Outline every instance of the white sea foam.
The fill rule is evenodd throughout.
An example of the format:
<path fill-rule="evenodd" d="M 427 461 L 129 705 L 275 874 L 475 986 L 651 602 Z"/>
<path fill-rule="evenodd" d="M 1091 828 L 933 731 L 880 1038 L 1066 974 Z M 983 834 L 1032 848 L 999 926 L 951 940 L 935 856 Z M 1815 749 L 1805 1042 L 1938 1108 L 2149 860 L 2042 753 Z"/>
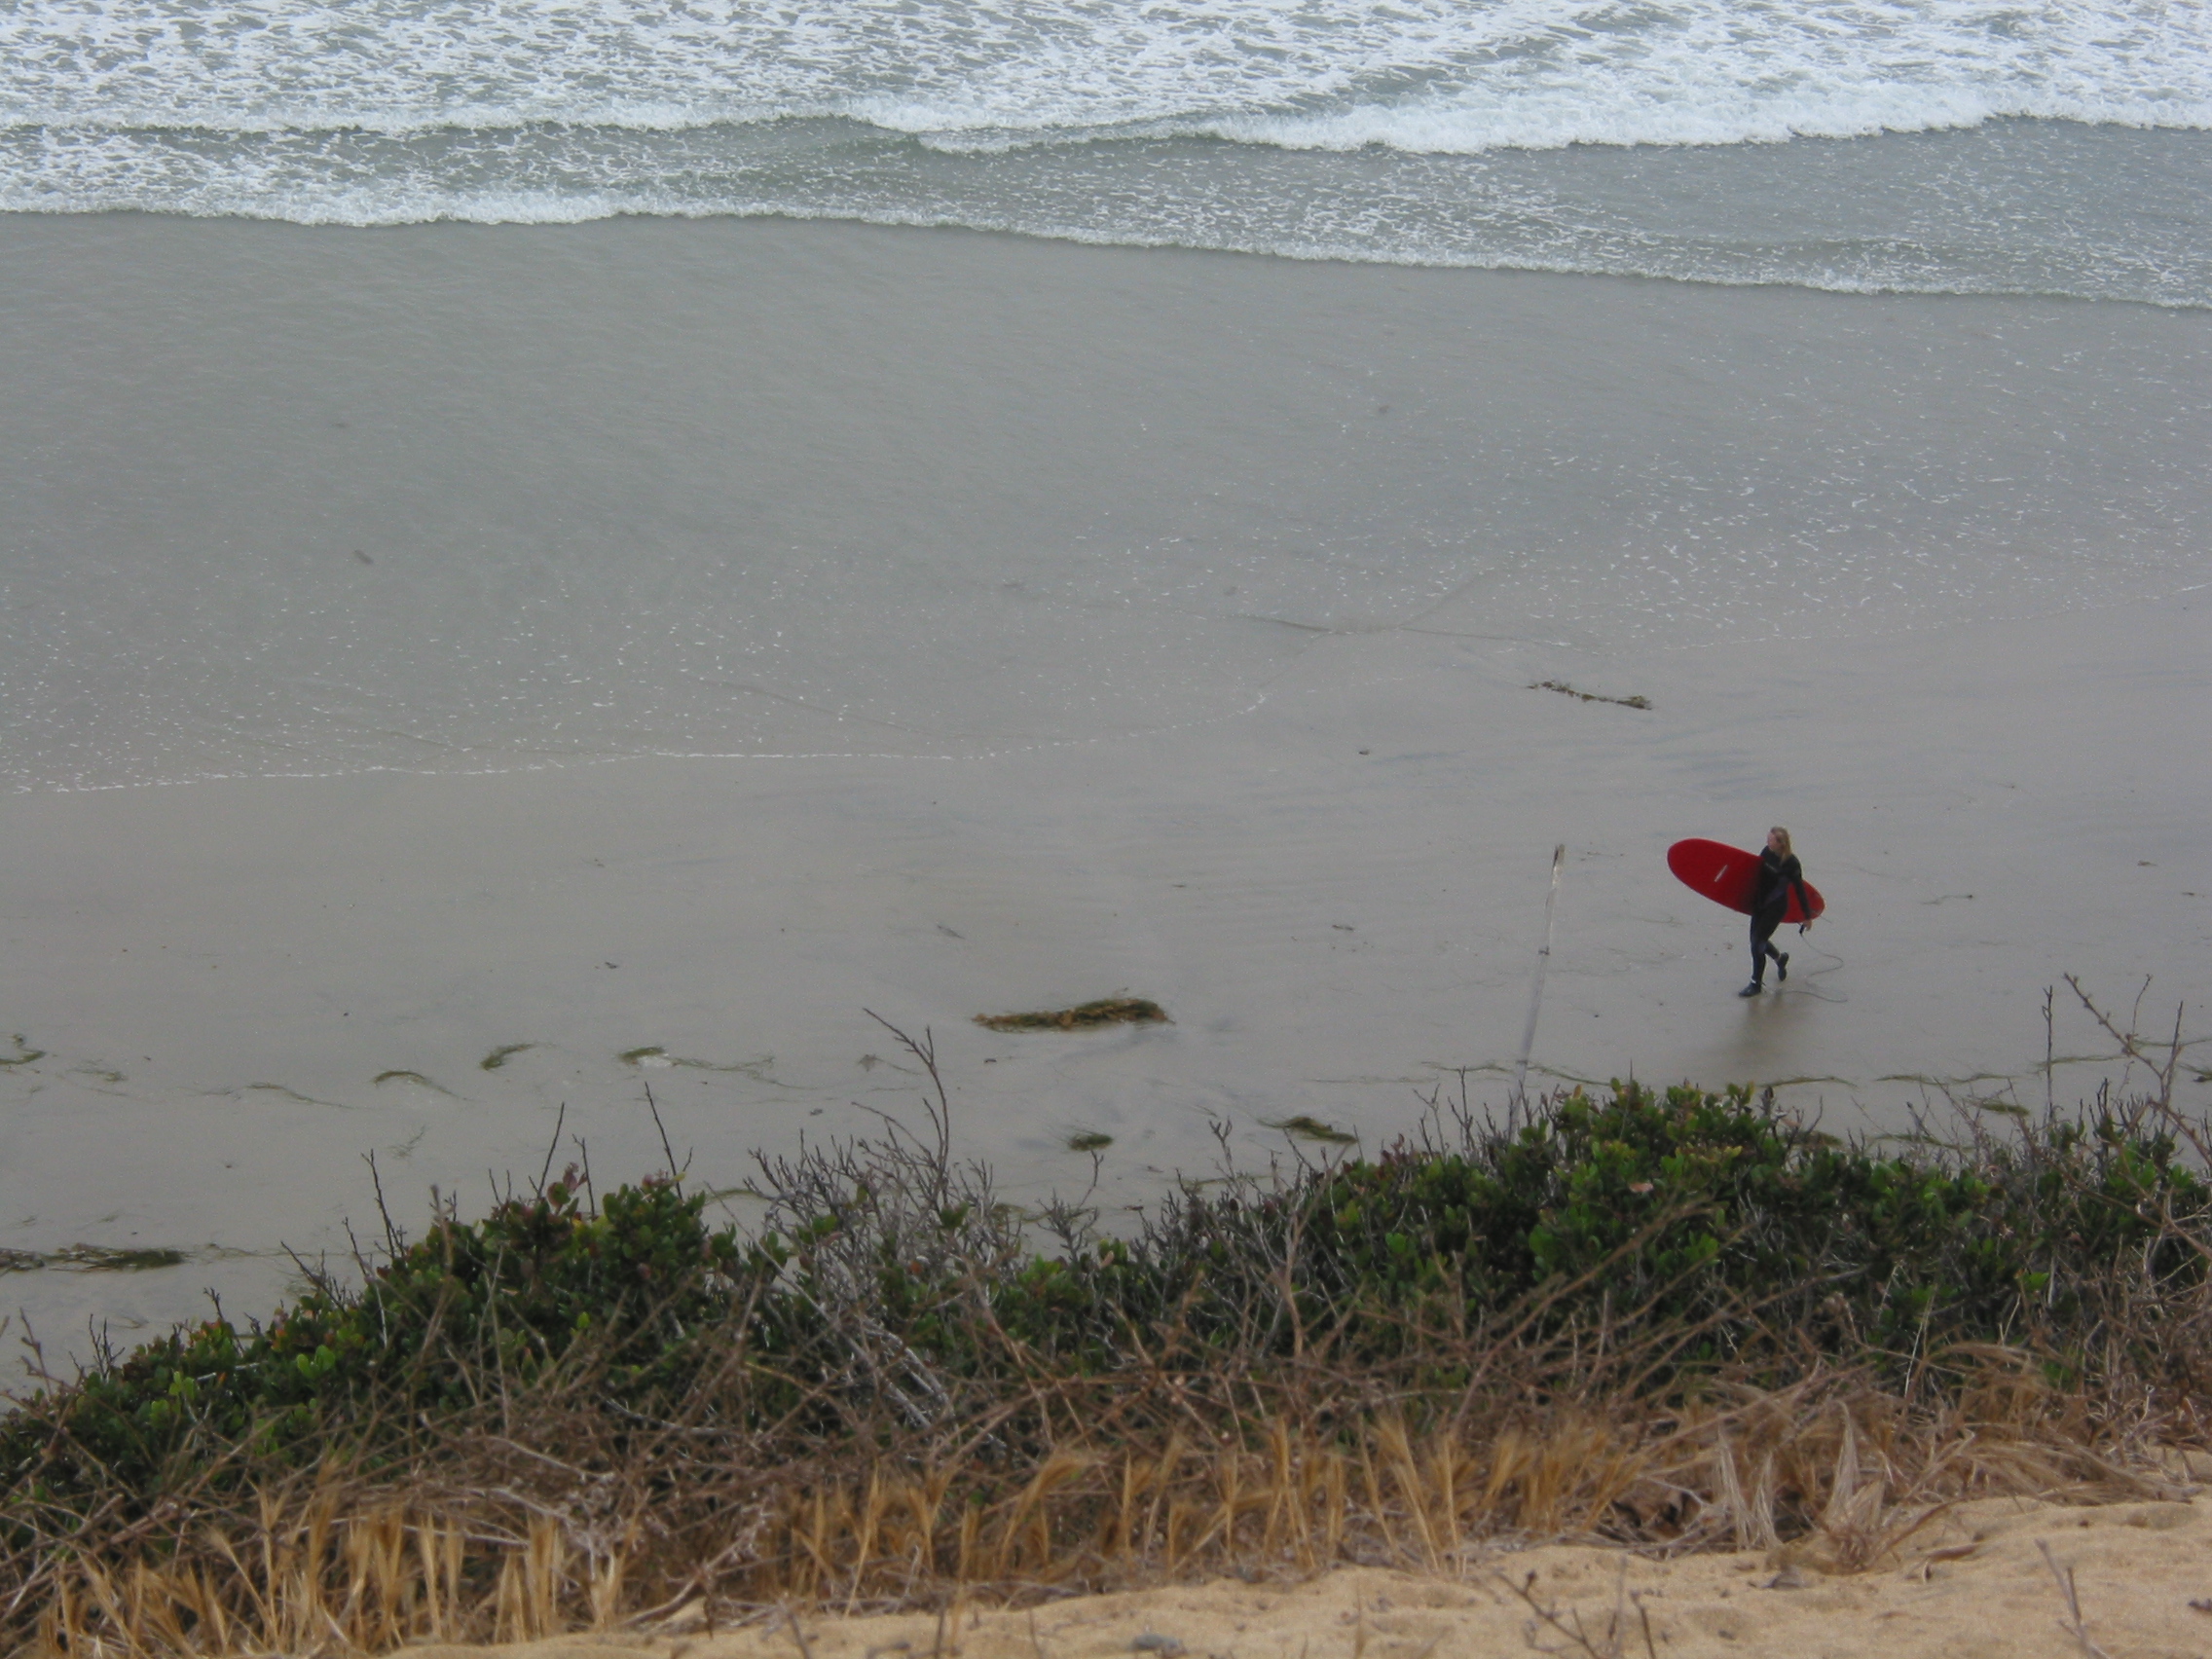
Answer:
<path fill-rule="evenodd" d="M 2212 303 L 2212 152 L 2164 139 L 2212 133 L 2212 11 L 2163 0 L 2074 0 L 2027 11 L 1998 0 L 1688 0 L 1663 8 L 1621 0 L 1407 0 L 1385 8 L 1336 0 L 1034 0 L 993 7 L 961 0 L 793 9 L 713 0 L 656 9 L 605 0 L 246 0 L 210 14 L 196 0 L 0 0 L 0 208 L 22 211 L 155 210 L 364 225 L 442 219 L 568 222 L 617 214 L 787 214 L 998 229 L 1138 245 L 1168 244 L 1407 263 L 1609 272 L 1714 280 Z M 1619 178 L 1586 150 L 1738 151 L 1781 145 L 1795 157 L 1753 177 L 1728 162 L 1654 163 L 1664 176 Z M 2023 124 L 2070 129 L 2072 140 L 2008 137 L 1937 154 L 1897 140 Z M 1855 173 L 1802 139 L 1863 139 L 1884 149 Z M 2142 132 L 2124 153 L 2083 134 Z"/>
<path fill-rule="evenodd" d="M 2166 126 L 2212 126 L 2212 24 L 2203 6 L 2122 0 L 2023 9 L 1990 0 L 1778 5 L 1762 0 L 1693 0 L 1662 9 L 1599 0 L 1275 5 L 1260 0 L 1030 4 L 1000 8 L 939 0 L 895 9 L 850 5 L 802 12 L 724 1 L 663 10 L 542 0 L 234 4 L 213 17 L 191 0 L 19 0 L 0 9 L 0 118 L 18 126 L 220 130 L 495 129 L 546 121 L 641 128 L 841 115 L 912 134 L 1037 134 L 1153 125 L 1262 142 L 1457 151 L 1578 142 L 1701 143 L 1942 128 L 2007 114 Z"/>

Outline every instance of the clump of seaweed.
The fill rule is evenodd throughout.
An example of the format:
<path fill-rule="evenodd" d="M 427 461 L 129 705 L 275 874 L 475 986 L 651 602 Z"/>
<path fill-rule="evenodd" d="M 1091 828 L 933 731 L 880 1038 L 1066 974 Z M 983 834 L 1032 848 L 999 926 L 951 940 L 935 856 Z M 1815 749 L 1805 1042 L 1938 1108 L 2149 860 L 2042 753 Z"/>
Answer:
<path fill-rule="evenodd" d="M 525 1042 L 500 1046 L 490 1051 L 479 1063 L 480 1069 L 488 1072 L 499 1070 L 515 1055 L 529 1051 L 538 1046 L 534 1043 Z"/>
<path fill-rule="evenodd" d="M 798 1602 L 874 1610 L 1235 1573 L 1312 1572 L 1343 1562 L 1447 1567 L 1493 1537 L 1595 1536 L 1660 1549 L 1760 1549 L 1816 1571 L 1879 1567 L 1936 1506 L 1996 1493 L 2170 1495 L 2153 1448 L 2212 1441 L 2211 1129 L 2173 1105 L 2174 1060 L 2119 1032 L 2154 1091 L 1995 1124 L 1967 1108 L 1952 1134 L 1892 1147 L 1825 1135 L 1748 1088 L 1572 1090 L 1496 1119 L 1433 1097 L 1415 1133 L 1373 1158 L 1220 1171 L 1108 1231 L 1081 1199 L 1023 1213 L 1001 1198 L 988 1165 L 957 1157 L 933 1043 L 899 1036 L 926 1079 L 922 1123 L 756 1160 L 757 1228 L 716 1225 L 666 1145 L 668 1171 L 603 1194 L 573 1165 L 466 1220 L 447 1201 L 414 1241 L 386 1216 L 385 1247 L 256 1325 L 217 1317 L 37 1384 L 0 1423 L 0 1650 L 214 1655 L 541 1638 L 579 1628 L 679 1633 Z"/>
<path fill-rule="evenodd" d="M 1529 684 L 1531 689 L 1546 689 L 1577 698 L 1582 701 L 1606 703 L 1641 711 L 1650 711 L 1653 706 L 1648 698 L 1641 694 L 1617 697 L 1584 691 L 1567 682 L 1548 680 Z"/>
<path fill-rule="evenodd" d="M 1096 1130 L 1078 1130 L 1068 1136 L 1065 1143 L 1066 1149 L 1072 1152 L 1089 1153 L 1102 1151 L 1111 1146 L 1114 1138 L 1110 1133 Z"/>
<path fill-rule="evenodd" d="M 1059 1010 L 975 1016 L 975 1023 L 1000 1032 L 1092 1029 L 1117 1024 L 1173 1023 L 1159 1004 L 1145 999 L 1117 996 Z"/>
<path fill-rule="evenodd" d="M 652 1070 L 682 1068 L 717 1073 L 742 1073 L 767 1083 L 778 1082 L 769 1074 L 775 1056 L 765 1055 L 749 1061 L 719 1062 L 669 1054 L 663 1046 L 650 1045 L 624 1051 L 617 1056 L 621 1062 L 637 1068 Z"/>
<path fill-rule="evenodd" d="M 191 1259 L 186 1252 L 170 1247 L 120 1247 L 76 1243 L 48 1254 L 12 1248 L 0 1249 L 0 1272 L 25 1272 L 56 1267 L 81 1272 L 137 1272 L 178 1266 Z"/>
<path fill-rule="evenodd" d="M 1357 1136 L 1305 1113 L 1278 1120 L 1261 1120 L 1265 1125 L 1298 1138 L 1324 1144 L 1342 1146 L 1357 1144 Z"/>
<path fill-rule="evenodd" d="M 189 1259 L 184 1251 L 168 1247 L 116 1247 L 79 1243 L 64 1247 L 46 1258 L 48 1265 L 71 1268 L 84 1272 L 131 1272 L 179 1266 Z"/>
<path fill-rule="evenodd" d="M 408 1069 L 389 1069 L 376 1075 L 371 1082 L 380 1087 L 388 1083 L 410 1083 L 452 1098 L 458 1098 L 453 1092 L 419 1071 Z"/>

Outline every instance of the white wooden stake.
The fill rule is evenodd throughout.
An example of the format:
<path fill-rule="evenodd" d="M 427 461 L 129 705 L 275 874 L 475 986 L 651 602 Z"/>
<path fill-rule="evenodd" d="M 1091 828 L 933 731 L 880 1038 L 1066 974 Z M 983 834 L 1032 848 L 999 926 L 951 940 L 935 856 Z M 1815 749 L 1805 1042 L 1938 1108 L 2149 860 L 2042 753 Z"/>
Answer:
<path fill-rule="evenodd" d="M 1509 1103 L 1509 1129 L 1515 1126 L 1517 1120 L 1527 1112 L 1526 1080 L 1530 1062 L 1553 939 L 1555 909 L 1564 861 L 1565 847 L 1563 843 L 1555 846 L 1550 886 L 1546 901 L 1543 941 L 1538 957 L 1514 1088 Z"/>

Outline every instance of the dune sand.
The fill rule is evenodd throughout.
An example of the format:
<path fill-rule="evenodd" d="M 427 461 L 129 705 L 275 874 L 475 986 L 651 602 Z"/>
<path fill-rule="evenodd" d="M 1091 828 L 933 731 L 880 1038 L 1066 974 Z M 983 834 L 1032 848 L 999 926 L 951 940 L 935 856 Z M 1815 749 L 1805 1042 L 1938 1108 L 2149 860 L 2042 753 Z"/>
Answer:
<path fill-rule="evenodd" d="M 1147 1652 L 1199 1659 L 1499 1659 L 1530 1653 L 1706 1659 L 1764 1654 L 1803 1659 L 2020 1659 L 2105 1654 L 2111 1659 L 2193 1659 L 2212 1651 L 2212 1508 L 2187 1501 L 2075 1506 L 1994 1498 L 1958 1506 L 1928 1522 L 1882 1568 L 1835 1578 L 1767 1553 L 1710 1554 L 1661 1562 L 1598 1547 L 1564 1545 L 1472 1555 L 1449 1575 L 1349 1567 L 1299 1585 L 1230 1581 L 1051 1601 L 1026 1609 L 968 1607 L 942 1636 L 933 1615 L 799 1616 L 797 1637 L 779 1613 L 738 1631 L 576 1637 L 499 1647 L 438 1646 L 415 1650 L 424 1659 L 500 1654 L 505 1659 L 878 1659 L 947 1651 L 964 1659 L 1100 1659 Z M 2072 1572 L 2077 1602 L 2070 1609 L 2059 1572 Z"/>

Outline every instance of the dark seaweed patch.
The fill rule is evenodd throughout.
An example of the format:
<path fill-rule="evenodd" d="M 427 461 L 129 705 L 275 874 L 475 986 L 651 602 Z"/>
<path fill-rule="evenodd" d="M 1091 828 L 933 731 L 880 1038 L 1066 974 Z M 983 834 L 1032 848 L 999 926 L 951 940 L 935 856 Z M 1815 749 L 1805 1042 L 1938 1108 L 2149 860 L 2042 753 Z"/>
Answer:
<path fill-rule="evenodd" d="M 1093 1029 L 1115 1024 L 1173 1023 L 1159 1005 L 1149 1000 L 1116 996 L 1057 1011 L 1045 1011 L 975 1016 L 975 1023 L 1001 1032 Z"/>
<path fill-rule="evenodd" d="M 170 1248 L 120 1248 L 80 1243 L 67 1246 L 47 1259 L 51 1265 L 72 1268 L 84 1272 L 131 1272 L 179 1266 L 188 1259 L 184 1252 Z"/>
<path fill-rule="evenodd" d="M 1582 701 L 1606 703 L 1641 711 L 1649 711 L 1653 706 L 1647 698 L 1640 694 L 1623 697 L 1616 697 L 1583 691 L 1565 682 L 1544 681 L 1530 683 L 1528 688 L 1547 689 L 1577 698 Z"/>
<path fill-rule="evenodd" d="M 394 1069 L 379 1073 L 372 1082 L 379 1086 L 392 1082 L 410 1082 L 452 1098 L 457 1098 L 452 1092 L 420 1072 L 407 1069 Z"/>

